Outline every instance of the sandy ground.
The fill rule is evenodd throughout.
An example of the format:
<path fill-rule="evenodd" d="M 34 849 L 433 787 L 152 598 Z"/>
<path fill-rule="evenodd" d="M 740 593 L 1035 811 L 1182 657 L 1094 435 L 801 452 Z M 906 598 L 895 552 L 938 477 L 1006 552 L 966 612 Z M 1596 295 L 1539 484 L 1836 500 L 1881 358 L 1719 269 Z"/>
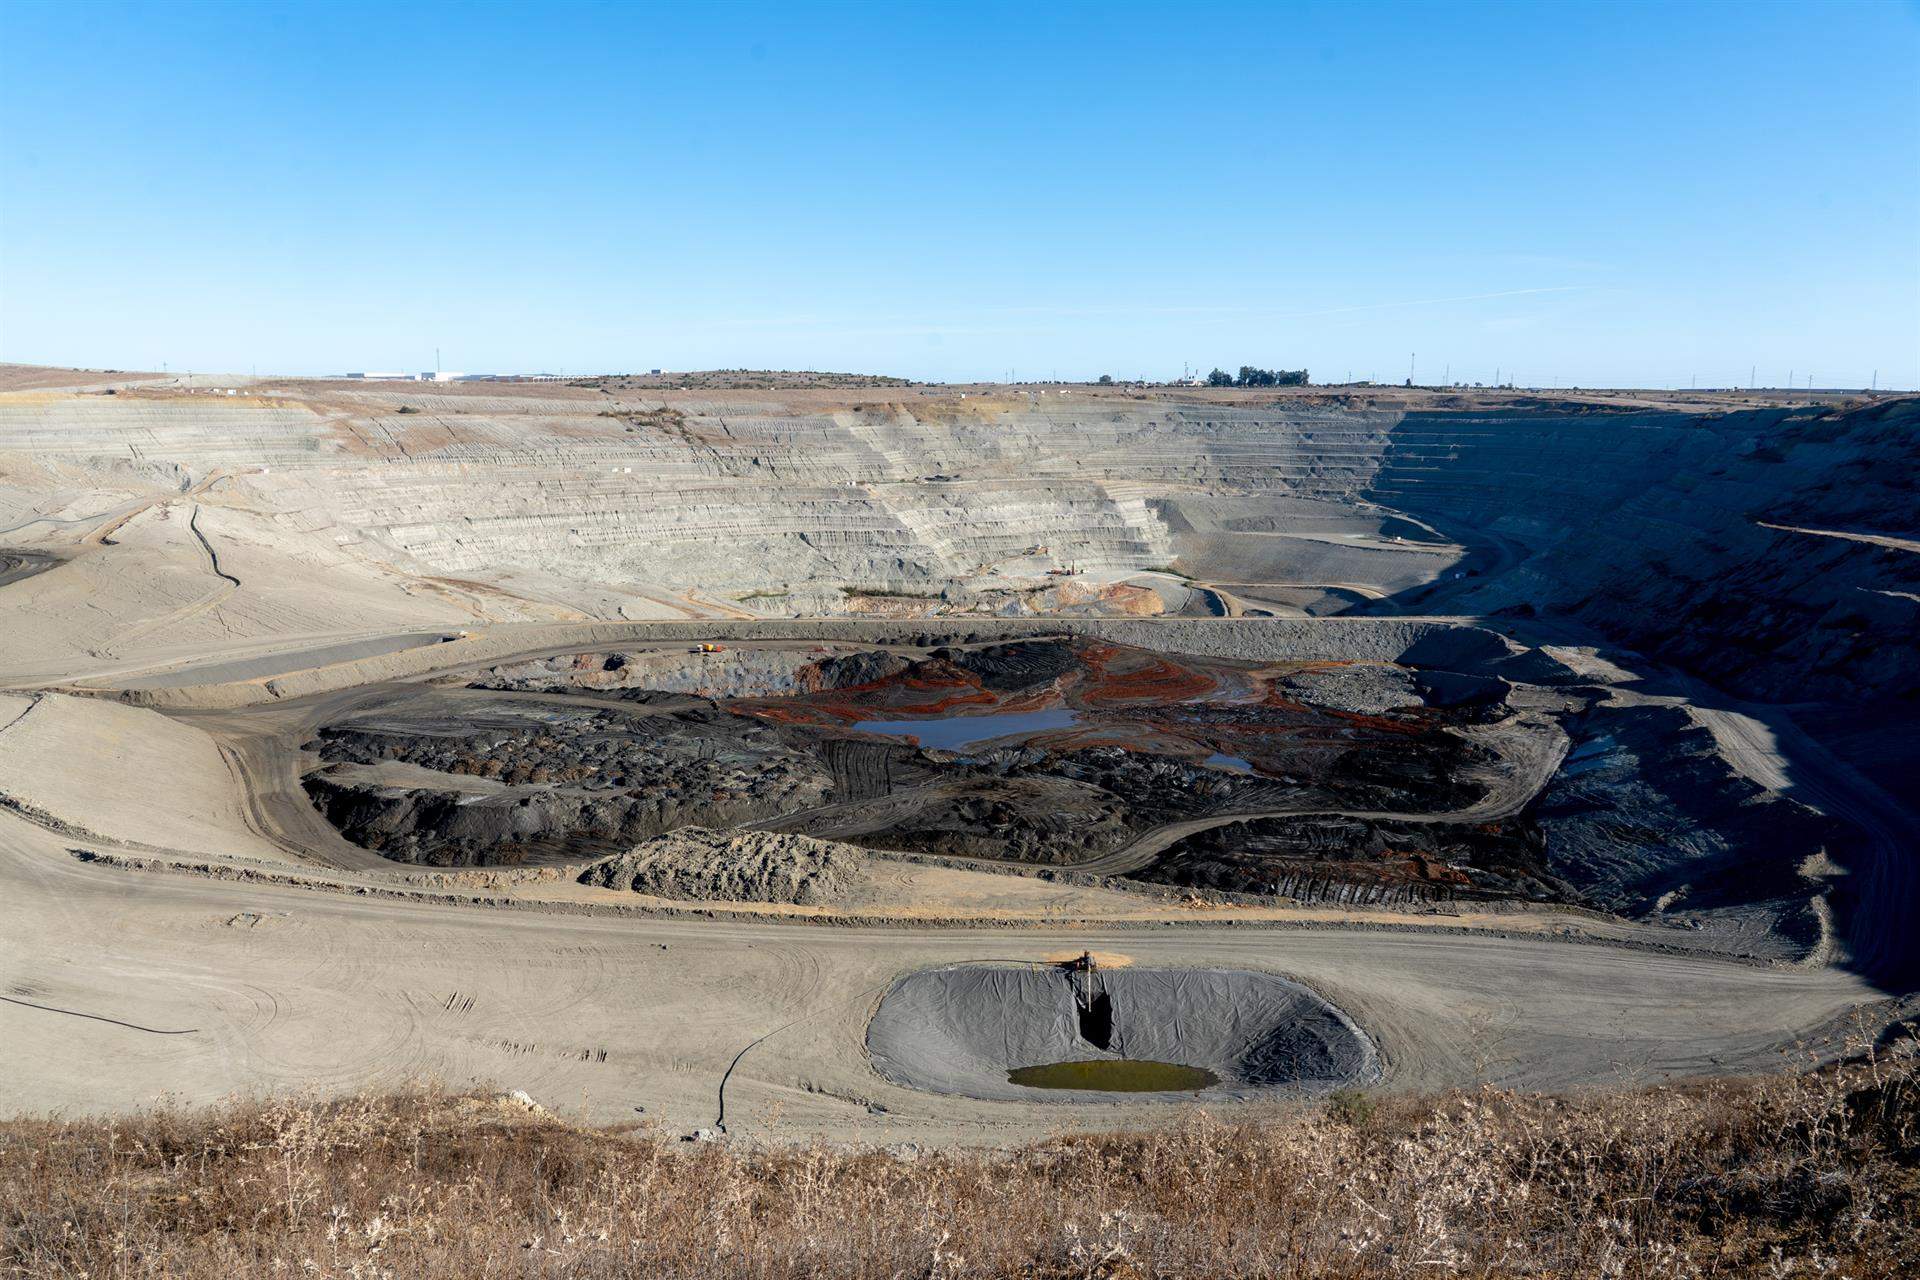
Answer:
<path fill-rule="evenodd" d="M 114 1111 L 169 1096 L 197 1102 L 235 1091 L 376 1089 L 423 1077 L 525 1089 L 547 1105 L 607 1122 L 649 1116 L 677 1129 L 713 1124 L 729 1063 L 748 1046 L 726 1089 L 731 1132 L 883 1140 L 1004 1142 L 1063 1128 L 1163 1121 L 1170 1108 L 980 1103 L 918 1094 L 883 1082 L 864 1057 L 863 1027 L 881 990 L 904 970 L 970 959 L 1032 960 L 1087 948 L 1123 953 L 1144 964 L 1219 964 L 1273 971 L 1305 982 L 1344 1008 L 1379 1043 L 1390 1087 L 1420 1088 L 1485 1079 L 1534 1088 L 1777 1066 L 1796 1040 L 1875 994 L 1864 982 L 1834 970 L 1794 971 L 1543 939 L 1337 930 L 1031 928 L 1003 931 L 826 928 L 730 921 L 597 918 L 390 901 L 81 864 L 55 834 L 0 814 L 0 879 L 9 927 L 0 935 L 0 1110 Z"/>

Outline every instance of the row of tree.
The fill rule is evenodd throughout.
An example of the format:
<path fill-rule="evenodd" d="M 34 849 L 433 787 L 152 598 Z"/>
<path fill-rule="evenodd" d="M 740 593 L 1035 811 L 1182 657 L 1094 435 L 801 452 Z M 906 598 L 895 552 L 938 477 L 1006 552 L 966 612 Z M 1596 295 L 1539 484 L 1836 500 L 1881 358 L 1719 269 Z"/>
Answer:
<path fill-rule="evenodd" d="M 1207 379 L 1208 385 L 1217 387 L 1234 386 L 1248 387 L 1303 386 L 1308 384 L 1308 371 L 1304 369 L 1295 371 L 1261 369 L 1250 366 L 1241 366 L 1237 377 L 1219 368 L 1212 370 Z"/>

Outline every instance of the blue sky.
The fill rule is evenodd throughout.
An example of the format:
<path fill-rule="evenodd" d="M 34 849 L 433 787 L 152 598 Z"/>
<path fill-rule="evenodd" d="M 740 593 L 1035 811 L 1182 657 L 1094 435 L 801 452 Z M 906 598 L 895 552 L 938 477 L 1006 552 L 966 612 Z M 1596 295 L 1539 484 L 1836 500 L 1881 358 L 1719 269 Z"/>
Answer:
<path fill-rule="evenodd" d="M 1920 7 L 1903 1 L 1801 4 L 800 5 L 55 4 L 0 0 L 0 358 L 62 364 L 297 372 L 432 366 L 471 370 L 763 367 L 853 369 L 937 379 L 1172 375 L 1191 365 L 1310 367 L 1316 379 L 1417 378 L 1599 385 L 1773 383 L 1920 385 Z"/>

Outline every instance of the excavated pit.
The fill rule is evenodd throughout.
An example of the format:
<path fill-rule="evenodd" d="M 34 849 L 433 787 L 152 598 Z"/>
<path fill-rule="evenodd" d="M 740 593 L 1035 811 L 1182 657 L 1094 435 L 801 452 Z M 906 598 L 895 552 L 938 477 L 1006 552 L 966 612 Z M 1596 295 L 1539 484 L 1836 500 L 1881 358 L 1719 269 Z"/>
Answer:
<path fill-rule="evenodd" d="M 1433 816 L 1484 804 L 1510 771 L 1507 756 L 1553 742 L 1551 723 L 1519 717 L 1503 704 L 1508 685 L 1488 678 L 1468 696 L 1433 696 L 1427 676 L 1389 664 L 1268 663 L 1187 657 L 1086 640 L 1048 639 L 901 653 L 809 653 L 804 649 L 588 655 L 494 669 L 462 688 L 410 692 L 322 729 L 310 747 L 326 763 L 305 780 L 315 804 L 351 839 L 400 862 L 480 866 L 611 852 L 679 827 L 749 825 L 888 851 L 1071 866 L 1114 856 L 1164 824 L 1301 809 L 1383 810 Z M 1475 888 L 1471 873 L 1431 874 L 1395 853 L 1379 879 L 1399 898 L 1426 901 Z M 1558 896 L 1523 841 L 1488 883 L 1502 896 Z M 1263 868 L 1242 879 L 1257 892 L 1273 879 Z M 1193 885 L 1230 887 L 1199 875 Z"/>
<path fill-rule="evenodd" d="M 1918 762 L 1920 399 L 1332 391 L 1273 394 L 1017 389 L 969 397 L 926 386 L 803 392 L 534 387 L 390 388 L 312 383 L 218 401 L 185 388 L 15 396 L 0 412 L 21 505 L 0 558 L 10 684 L 106 683 L 146 706 L 219 707 L 421 674 L 446 640 L 480 663 L 474 694 L 551 694 L 544 706 L 375 693 L 309 744 L 308 793 L 348 838 L 399 862 L 474 866 L 609 856 L 685 826 L 761 826 L 888 851 L 1076 868 L 1194 891 L 1419 910 L 1462 897 L 1576 902 L 1689 929 L 1688 942 L 1785 960 L 1863 944 L 1877 969 L 1897 950 L 1874 920 L 1914 821 L 1897 797 Z M 579 616 L 560 656 L 508 657 L 494 625 Z M 662 619 L 616 652 L 593 624 Z"/>
<path fill-rule="evenodd" d="M 1424 911 L 1467 900 L 1579 904 L 1688 928 L 1691 942 L 1779 960 L 1811 954 L 1826 935 L 1816 854 L 1846 857 L 1848 832 L 1807 807 L 1740 774 L 1696 712 L 1622 691 L 1612 668 L 1566 650 L 1521 647 L 1482 627 L 1419 625 L 1392 657 L 1283 659 L 1265 634 L 1243 636 L 1236 652 L 1159 651 L 1095 635 L 962 636 L 945 645 L 912 635 L 883 647 L 792 639 L 589 652 L 502 663 L 453 684 L 397 691 L 318 731 L 305 787 L 319 809 L 351 840 L 396 861 L 441 866 L 583 863 L 687 827 L 746 828 L 888 853 L 1059 868 L 1201 894 Z"/>
<path fill-rule="evenodd" d="M 889 1081 L 909 1088 L 988 1100 L 1079 1102 L 1126 1098 L 1222 1100 L 1291 1093 L 1313 1093 L 1374 1082 L 1380 1075 L 1378 1054 L 1369 1038 L 1339 1008 L 1300 984 L 1269 974 L 1240 970 L 1126 968 L 1111 970 L 964 965 L 912 973 L 896 982 L 883 998 L 868 1028 L 866 1044 L 874 1068 Z"/>

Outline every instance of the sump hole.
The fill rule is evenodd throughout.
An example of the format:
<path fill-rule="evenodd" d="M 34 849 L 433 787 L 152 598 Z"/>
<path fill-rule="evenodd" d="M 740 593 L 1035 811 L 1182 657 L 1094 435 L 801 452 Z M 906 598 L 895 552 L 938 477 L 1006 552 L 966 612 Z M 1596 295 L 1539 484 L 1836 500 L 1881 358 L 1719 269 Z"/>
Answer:
<path fill-rule="evenodd" d="M 1090 1000 L 1077 1000 L 1078 1024 L 1080 1039 L 1102 1050 L 1110 1049 L 1112 1037 L 1112 1007 L 1110 995 L 1102 991 Z"/>

